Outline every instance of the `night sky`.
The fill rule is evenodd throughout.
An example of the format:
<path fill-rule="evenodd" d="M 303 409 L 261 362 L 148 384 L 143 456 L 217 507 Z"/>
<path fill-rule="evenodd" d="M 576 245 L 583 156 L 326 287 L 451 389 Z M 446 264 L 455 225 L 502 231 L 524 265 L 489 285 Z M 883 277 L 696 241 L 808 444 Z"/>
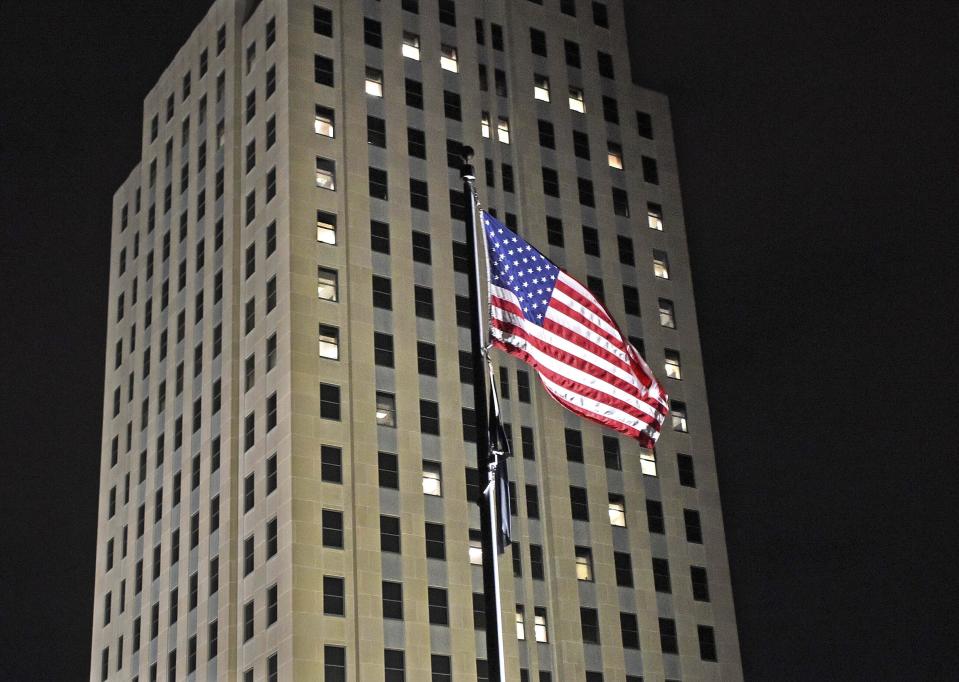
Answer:
<path fill-rule="evenodd" d="M 671 99 L 744 666 L 749 680 L 954 680 L 957 658 L 955 485 L 959 455 L 955 359 L 959 287 L 953 234 L 959 227 L 959 5 L 953 2 L 884 2 L 627 0 L 636 79 Z M 0 3 L 0 313 L 2 498 L 0 679 L 79 680 L 88 676 L 106 321 L 111 196 L 138 159 L 142 99 L 206 11 L 209 2 L 7 1 Z"/>

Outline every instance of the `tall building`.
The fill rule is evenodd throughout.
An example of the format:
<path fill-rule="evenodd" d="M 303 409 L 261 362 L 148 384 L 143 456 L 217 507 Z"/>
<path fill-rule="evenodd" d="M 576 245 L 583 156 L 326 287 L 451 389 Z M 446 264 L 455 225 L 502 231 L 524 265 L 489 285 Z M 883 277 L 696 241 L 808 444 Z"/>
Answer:
<path fill-rule="evenodd" d="M 526 366 L 496 351 L 497 377 L 513 442 L 514 542 L 502 563 L 509 680 L 534 681 L 738 680 L 742 674 L 667 98 L 631 83 L 622 0 L 217 0 L 144 100 L 142 160 L 115 194 L 91 680 L 485 680 L 479 493 L 470 372 L 464 196 L 459 173 L 461 143 L 475 147 L 479 200 L 603 298 L 671 394 L 671 413 L 655 455 L 609 430 L 582 421 L 550 400 Z"/>

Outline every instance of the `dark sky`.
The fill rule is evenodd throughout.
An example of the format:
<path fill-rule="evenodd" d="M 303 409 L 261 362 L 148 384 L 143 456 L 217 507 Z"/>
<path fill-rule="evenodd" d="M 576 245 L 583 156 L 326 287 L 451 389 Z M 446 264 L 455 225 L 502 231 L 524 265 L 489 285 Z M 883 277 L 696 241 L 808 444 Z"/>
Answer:
<path fill-rule="evenodd" d="M 955 394 L 959 290 L 953 234 L 959 227 L 959 9 L 955 2 L 884 2 L 628 0 L 637 79 L 671 97 L 745 672 L 749 680 L 953 680 L 956 666 L 956 501 L 958 401 Z M 0 678 L 28 680 L 85 680 L 89 664 L 111 195 L 138 159 L 142 98 L 205 12 L 208 2 L 8 1 L 0 3 L 0 319 L 2 499 Z"/>

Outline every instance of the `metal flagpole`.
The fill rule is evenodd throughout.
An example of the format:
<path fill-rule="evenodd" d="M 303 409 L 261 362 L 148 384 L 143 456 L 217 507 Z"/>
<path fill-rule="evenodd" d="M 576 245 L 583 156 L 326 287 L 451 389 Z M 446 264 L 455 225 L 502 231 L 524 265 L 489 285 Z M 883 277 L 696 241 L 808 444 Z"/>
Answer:
<path fill-rule="evenodd" d="M 469 214 L 466 221 L 466 235 L 467 245 L 472 254 L 472 276 L 469 281 L 469 297 L 473 305 L 470 324 L 472 345 L 474 401 L 478 466 L 487 465 L 488 484 L 480 500 L 484 589 L 486 622 L 487 660 L 489 679 L 506 682 L 506 678 L 499 567 L 499 531 L 497 522 L 496 473 L 498 459 L 490 448 L 486 394 L 484 304 L 481 297 L 480 252 L 481 241 L 476 235 L 477 200 L 475 190 L 475 171 L 472 165 L 473 149 L 464 145 L 461 151 L 463 162 L 461 169 L 465 195 L 469 202 Z"/>

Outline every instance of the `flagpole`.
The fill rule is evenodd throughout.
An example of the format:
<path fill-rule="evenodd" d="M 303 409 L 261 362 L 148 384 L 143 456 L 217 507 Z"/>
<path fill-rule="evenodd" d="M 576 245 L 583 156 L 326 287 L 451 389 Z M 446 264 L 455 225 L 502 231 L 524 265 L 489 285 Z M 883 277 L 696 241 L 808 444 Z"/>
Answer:
<path fill-rule="evenodd" d="M 487 485 L 480 499 L 483 569 L 486 623 L 487 660 L 489 679 L 506 682 L 506 677 L 499 567 L 499 547 L 495 482 L 497 458 L 490 448 L 486 394 L 484 319 L 480 269 L 481 257 L 476 221 L 478 210 L 475 188 L 475 171 L 472 164 L 473 148 L 464 145 L 461 150 L 462 160 L 461 175 L 464 193 L 469 202 L 469 212 L 466 222 L 466 234 L 467 246 L 472 255 L 472 275 L 469 281 L 469 297 L 472 304 L 470 329 L 472 345 L 474 401 L 476 437 L 477 466 L 487 468 Z"/>

